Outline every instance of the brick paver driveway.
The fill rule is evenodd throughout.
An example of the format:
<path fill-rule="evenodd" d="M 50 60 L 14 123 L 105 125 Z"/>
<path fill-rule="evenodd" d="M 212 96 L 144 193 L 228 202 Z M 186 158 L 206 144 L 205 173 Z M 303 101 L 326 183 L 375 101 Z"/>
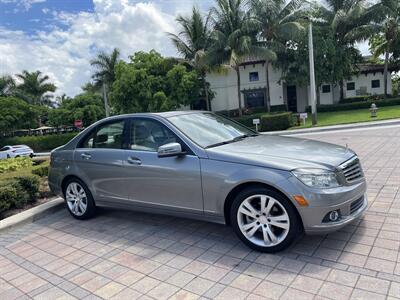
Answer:
<path fill-rule="evenodd" d="M 368 181 L 369 209 L 363 219 L 339 232 L 326 236 L 303 237 L 288 251 L 274 255 L 262 254 L 251 251 L 240 243 L 229 227 L 190 220 L 120 211 L 104 211 L 90 221 L 77 221 L 71 218 L 65 210 L 0 236 L 0 299 L 26 298 L 49 299 L 64 298 L 165 299 L 169 298 L 182 299 L 210 298 L 225 299 L 257 299 L 266 298 L 299 299 L 318 298 L 345 299 L 349 298 L 368 299 L 400 298 L 400 191 L 400 127 L 335 133 L 311 134 L 306 137 L 350 146 L 360 154 Z"/>

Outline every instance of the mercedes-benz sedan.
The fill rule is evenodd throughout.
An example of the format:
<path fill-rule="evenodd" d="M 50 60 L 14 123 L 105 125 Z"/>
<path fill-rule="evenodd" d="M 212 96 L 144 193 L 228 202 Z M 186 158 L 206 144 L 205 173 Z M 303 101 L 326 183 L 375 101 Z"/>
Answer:
<path fill-rule="evenodd" d="M 256 250 L 267 252 L 279 251 L 291 244 L 299 233 L 327 233 L 339 229 L 359 217 L 367 207 L 366 184 L 360 163 L 355 153 L 346 147 L 304 139 L 259 134 L 227 118 L 208 112 L 197 112 L 191 111 L 122 115 L 105 119 L 95 123 L 65 145 L 52 151 L 49 181 L 51 189 L 65 198 L 66 206 L 72 216 L 78 219 L 86 219 L 94 215 L 96 207 L 117 207 L 205 220 L 233 225 L 233 229 L 244 243 Z"/>

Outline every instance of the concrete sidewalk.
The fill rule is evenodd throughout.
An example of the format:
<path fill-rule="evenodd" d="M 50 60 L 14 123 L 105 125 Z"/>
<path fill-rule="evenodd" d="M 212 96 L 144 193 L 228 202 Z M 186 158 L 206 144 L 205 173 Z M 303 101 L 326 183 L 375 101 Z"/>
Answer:
<path fill-rule="evenodd" d="M 378 121 L 374 121 L 355 123 L 338 125 L 326 126 L 308 128 L 277 131 L 267 132 L 262 132 L 262 134 L 275 135 L 291 135 L 309 133 L 317 132 L 332 131 L 341 130 L 356 129 L 367 128 L 387 126 L 400 125 L 400 118 L 395 119 L 386 120 Z"/>

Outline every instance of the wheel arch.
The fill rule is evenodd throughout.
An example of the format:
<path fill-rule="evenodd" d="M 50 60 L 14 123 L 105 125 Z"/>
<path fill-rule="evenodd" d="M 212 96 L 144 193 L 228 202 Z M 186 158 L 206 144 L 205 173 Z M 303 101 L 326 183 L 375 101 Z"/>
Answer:
<path fill-rule="evenodd" d="M 262 187 L 270 189 L 278 193 L 283 197 L 287 199 L 289 203 L 294 209 L 295 213 L 296 213 L 302 227 L 303 229 L 304 227 L 303 222 L 301 217 L 296 207 L 286 194 L 277 188 L 271 185 L 265 183 L 253 181 L 249 182 L 245 182 L 240 184 L 236 186 L 230 191 L 225 199 L 224 206 L 224 216 L 225 222 L 227 225 L 231 225 L 230 214 L 230 210 L 234 199 L 237 194 L 246 189 L 252 187 Z"/>
<path fill-rule="evenodd" d="M 87 188 L 88 186 L 84 180 L 78 176 L 70 174 L 70 175 L 65 176 L 62 180 L 61 183 L 61 191 L 63 194 L 64 195 L 65 190 L 67 182 L 72 179 L 74 179 L 74 178 L 79 180 L 85 184 Z"/>

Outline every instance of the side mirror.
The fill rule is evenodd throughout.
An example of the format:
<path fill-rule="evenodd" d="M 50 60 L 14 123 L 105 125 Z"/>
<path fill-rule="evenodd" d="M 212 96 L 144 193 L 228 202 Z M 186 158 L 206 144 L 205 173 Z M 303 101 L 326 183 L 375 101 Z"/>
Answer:
<path fill-rule="evenodd" d="M 170 143 L 163 145 L 158 148 L 158 157 L 167 157 L 176 156 L 184 154 L 184 153 L 180 144 L 178 143 Z"/>

